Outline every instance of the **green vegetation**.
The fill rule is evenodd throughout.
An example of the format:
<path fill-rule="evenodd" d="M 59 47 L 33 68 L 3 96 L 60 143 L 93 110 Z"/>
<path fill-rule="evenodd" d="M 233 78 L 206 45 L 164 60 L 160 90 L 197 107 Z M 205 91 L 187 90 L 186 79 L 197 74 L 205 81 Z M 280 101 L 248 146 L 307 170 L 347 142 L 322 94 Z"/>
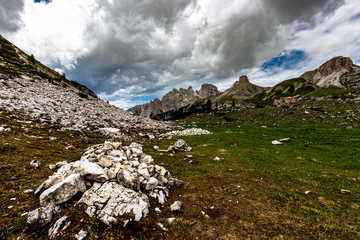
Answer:
<path fill-rule="evenodd" d="M 354 90 L 352 90 L 336 87 L 329 87 L 327 88 L 322 88 L 309 94 L 309 95 L 306 96 L 310 96 L 321 97 L 325 96 L 340 97 L 340 96 L 354 92 Z"/>
<path fill-rule="evenodd" d="M 125 228 L 120 224 L 109 230 L 95 219 L 88 217 L 80 206 L 67 208 L 49 224 L 31 229 L 26 227 L 25 220 L 20 215 L 39 206 L 39 200 L 35 196 L 22 193 L 28 188 L 34 189 L 53 172 L 47 166 L 63 160 L 72 161 L 78 160 L 83 150 L 90 145 L 103 142 L 104 137 L 90 133 L 85 136 L 79 132 L 59 130 L 51 126 L 26 121 L 26 117 L 3 111 L 0 118 L 0 124 L 12 129 L 3 133 L 0 146 L 2 164 L 7 167 L 1 167 L 3 189 L 1 191 L 1 237 L 13 239 L 19 236 L 24 239 L 46 239 L 47 229 L 59 218 L 65 214 L 69 216 L 73 223 L 63 238 L 70 238 L 81 229 L 88 229 L 90 240 L 96 236 L 105 239 L 192 239 L 196 238 L 211 239 L 271 238 L 278 239 L 356 239 L 360 237 L 359 219 L 357 213 L 360 206 L 359 194 L 360 146 L 360 133 L 357 116 L 348 117 L 350 112 L 359 114 L 360 108 L 354 101 L 344 101 L 340 99 L 311 102 L 303 101 L 287 108 L 275 107 L 234 109 L 202 114 L 196 114 L 175 123 L 190 127 L 195 125 L 214 132 L 210 135 L 182 137 L 193 150 L 186 153 L 177 153 L 173 156 L 152 150 L 155 145 L 165 150 L 180 137 L 172 139 L 158 139 L 144 143 L 144 151 L 154 157 L 156 164 L 160 164 L 170 171 L 172 176 L 186 181 L 186 186 L 173 189 L 160 214 L 156 214 L 153 209 L 160 205 L 150 198 L 152 206 L 148 217 L 139 222 L 131 223 Z M 176 200 L 182 200 L 184 208 L 182 213 L 169 212 L 169 206 Z M 28 164 L 34 158 L 43 163 L 40 169 L 31 169 Z M 280 145 L 272 145 L 271 141 L 290 137 L 290 141 Z M 170 231 L 165 232 L 157 227 L 158 222 L 163 223 Z M 165 221 L 170 217 L 176 217 L 176 222 L 169 226 Z M 214 157 L 222 157 L 224 161 L 214 161 Z M 183 160 L 189 154 L 193 155 L 192 159 Z M 351 192 L 342 193 L 341 188 Z M 356 128 L 347 129 L 350 124 Z M 16 196 L 16 202 L 9 200 Z M 11 209 L 7 209 L 11 205 L 15 206 Z"/>
<path fill-rule="evenodd" d="M 309 83 L 303 78 L 295 78 L 293 79 L 286 80 L 272 87 L 270 92 L 264 92 L 257 95 L 251 98 L 246 100 L 246 102 L 255 104 L 260 107 L 264 107 L 264 106 L 273 104 L 275 99 L 279 99 L 283 97 L 298 96 L 304 96 L 318 89 L 316 85 Z"/>

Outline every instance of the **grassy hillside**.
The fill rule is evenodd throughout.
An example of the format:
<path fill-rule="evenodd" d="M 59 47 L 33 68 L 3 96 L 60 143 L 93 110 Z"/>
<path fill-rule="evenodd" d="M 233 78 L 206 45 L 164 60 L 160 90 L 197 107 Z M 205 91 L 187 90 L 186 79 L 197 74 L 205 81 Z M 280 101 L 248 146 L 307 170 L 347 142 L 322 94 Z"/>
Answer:
<path fill-rule="evenodd" d="M 247 102 L 264 106 L 264 105 L 273 104 L 274 100 L 279 99 L 284 97 L 297 96 L 303 96 L 312 92 L 318 89 L 317 86 L 308 82 L 302 78 L 296 78 L 292 79 L 286 80 L 276 85 L 265 92 L 259 94 L 247 100 Z"/>
<path fill-rule="evenodd" d="M 86 87 L 82 85 L 77 82 L 66 79 L 65 75 L 62 75 L 55 71 L 47 67 L 35 59 L 33 55 L 28 55 L 19 49 L 10 42 L 4 38 L 0 34 L 0 73 L 10 77 L 19 77 L 23 75 L 31 77 L 35 77 L 42 78 L 45 80 L 50 81 L 57 83 L 61 82 L 76 88 L 81 92 L 83 97 L 87 97 L 89 95 L 97 98 L 96 94 Z"/>

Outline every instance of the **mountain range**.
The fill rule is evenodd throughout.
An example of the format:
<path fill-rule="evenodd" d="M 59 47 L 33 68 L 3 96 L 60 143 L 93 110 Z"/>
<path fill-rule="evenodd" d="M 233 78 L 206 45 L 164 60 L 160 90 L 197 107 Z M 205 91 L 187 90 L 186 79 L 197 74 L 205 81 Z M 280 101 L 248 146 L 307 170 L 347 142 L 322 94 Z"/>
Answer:
<path fill-rule="evenodd" d="M 194 100 L 186 97 L 187 101 L 179 103 L 183 98 L 182 93 L 185 91 L 177 91 L 176 98 L 173 98 L 173 91 L 165 95 L 160 104 L 157 105 L 156 111 L 152 111 L 151 107 L 146 108 L 147 116 L 157 120 L 172 120 L 186 117 L 194 113 L 209 112 L 214 110 L 234 107 L 255 106 L 262 107 L 268 105 L 280 105 L 293 103 L 302 97 L 314 94 L 320 90 L 324 92 L 324 88 L 330 91 L 342 92 L 346 93 L 346 90 L 357 89 L 360 87 L 360 66 L 355 65 L 349 57 L 335 57 L 321 65 L 319 68 L 307 72 L 296 78 L 283 81 L 272 87 L 263 87 L 252 84 L 249 80 L 247 76 L 242 76 L 228 89 L 223 92 L 214 92 L 206 97 L 193 101 Z M 133 111 L 136 109 L 143 109 L 148 106 L 154 105 L 154 101 L 150 103 L 129 109 L 136 114 L 143 110 Z M 167 106 L 163 109 L 161 106 Z M 176 102 L 176 105 L 172 104 Z"/>

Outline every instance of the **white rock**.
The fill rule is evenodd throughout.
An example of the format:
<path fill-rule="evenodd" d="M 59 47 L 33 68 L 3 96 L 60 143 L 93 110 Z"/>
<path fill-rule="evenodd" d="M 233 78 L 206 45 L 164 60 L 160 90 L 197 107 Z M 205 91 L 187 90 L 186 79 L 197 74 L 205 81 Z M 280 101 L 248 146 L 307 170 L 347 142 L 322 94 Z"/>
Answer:
<path fill-rule="evenodd" d="M 41 163 L 37 160 L 33 160 L 30 162 L 30 166 L 36 169 L 36 168 L 40 167 Z"/>
<path fill-rule="evenodd" d="M 56 168 L 59 168 L 69 163 L 66 162 L 68 161 L 64 161 L 56 163 Z"/>
<path fill-rule="evenodd" d="M 164 224 L 158 223 L 156 224 L 164 231 L 168 231 L 168 229 L 167 228 L 162 225 Z"/>
<path fill-rule="evenodd" d="M 86 190 L 86 186 L 84 181 L 80 174 L 72 174 L 66 178 L 62 181 L 56 184 L 43 192 L 40 196 L 40 204 L 41 206 L 45 206 L 49 204 L 59 204 L 65 202 L 75 195 L 79 192 L 83 192 Z"/>
<path fill-rule="evenodd" d="M 160 214 L 161 212 L 160 208 L 157 207 L 154 209 L 157 214 Z"/>
<path fill-rule="evenodd" d="M 102 168 L 98 165 L 94 163 L 90 162 L 84 162 L 81 166 L 80 173 L 85 179 L 90 180 L 101 182 L 104 182 L 108 180 L 108 178 L 105 173 L 104 169 Z"/>
<path fill-rule="evenodd" d="M 62 231 L 63 231 L 68 227 L 71 222 L 65 223 L 65 222 L 68 217 L 69 216 L 64 216 L 62 217 L 56 221 L 54 225 L 50 228 L 48 232 L 48 236 L 50 239 L 54 239 L 56 237 L 60 237 L 56 235 L 60 234 L 58 233 Z"/>
<path fill-rule="evenodd" d="M 160 150 L 159 149 L 159 147 L 157 146 L 153 146 L 153 149 L 156 151 Z"/>
<path fill-rule="evenodd" d="M 111 159 L 107 156 L 103 156 L 100 158 L 99 165 L 104 168 L 107 167 L 111 167 L 113 163 L 112 159 Z"/>
<path fill-rule="evenodd" d="M 60 210 L 60 208 L 59 207 L 52 204 L 51 204 L 44 207 L 41 207 L 29 212 L 28 214 L 27 223 L 31 225 L 32 224 L 36 223 L 41 224 L 45 224 L 50 222 L 53 216 L 59 212 Z"/>
<path fill-rule="evenodd" d="M 88 232 L 81 229 L 74 237 L 78 240 L 81 240 L 85 239 L 88 233 Z"/>
<path fill-rule="evenodd" d="M 171 225 L 176 219 L 177 218 L 168 218 L 167 221 L 167 223 Z"/>
<path fill-rule="evenodd" d="M 281 142 L 286 142 L 290 141 L 290 138 L 284 138 L 279 140 Z"/>
<path fill-rule="evenodd" d="M 307 195 L 312 191 L 305 191 L 305 193 L 304 191 L 305 195 Z"/>
<path fill-rule="evenodd" d="M 344 189 L 343 189 L 339 190 L 342 192 L 340 193 L 350 193 L 352 191 Z"/>
<path fill-rule="evenodd" d="M 151 177 L 148 182 L 145 188 L 145 189 L 149 191 L 149 190 L 153 190 L 158 184 L 159 182 L 156 178 L 152 177 Z"/>
<path fill-rule="evenodd" d="M 271 142 L 273 145 L 282 145 L 283 143 L 277 140 L 275 140 Z"/>
<path fill-rule="evenodd" d="M 28 189 L 22 192 L 26 193 L 30 193 L 35 192 L 31 189 Z"/>
<path fill-rule="evenodd" d="M 146 195 L 141 193 L 138 193 L 130 189 L 124 187 L 114 182 L 107 182 L 99 186 L 98 184 L 94 186 L 85 192 L 79 202 L 85 204 L 89 207 L 86 212 L 91 216 L 96 215 L 98 219 L 99 219 L 107 225 L 110 226 L 117 223 L 118 221 L 117 217 L 126 214 L 133 213 L 135 216 L 135 221 L 139 221 L 143 216 L 147 216 L 148 213 L 149 203 L 148 199 Z"/>
<path fill-rule="evenodd" d="M 170 210 L 173 211 L 181 211 L 182 205 L 181 201 L 176 201 L 170 206 Z"/>

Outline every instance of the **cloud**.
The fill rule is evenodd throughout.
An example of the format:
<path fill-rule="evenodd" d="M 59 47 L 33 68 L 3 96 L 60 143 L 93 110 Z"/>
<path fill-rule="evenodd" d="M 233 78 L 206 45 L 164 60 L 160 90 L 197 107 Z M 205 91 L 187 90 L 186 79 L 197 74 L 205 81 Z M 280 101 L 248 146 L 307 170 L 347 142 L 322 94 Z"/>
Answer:
<path fill-rule="evenodd" d="M 23 23 L 21 19 L 21 14 L 24 8 L 24 4 L 23 0 L 0 0 L 0 32 L 11 32 L 15 31 L 19 29 Z"/>
<path fill-rule="evenodd" d="M 299 65 L 295 57 L 284 59 L 295 64 L 297 69 L 289 69 L 289 63 L 277 67 L 277 71 L 282 71 L 294 73 L 306 65 L 314 66 L 329 55 L 345 48 L 344 54 L 348 53 L 355 42 L 354 36 L 359 35 L 350 29 L 351 23 L 359 21 L 359 11 L 355 0 L 315 0 L 226 0 L 222 1 L 200 0 L 141 0 L 137 1 L 127 0 L 56 0 L 37 3 L 30 1 L 23 2 L 17 0 L 18 4 L 13 12 L 18 22 L 22 21 L 24 25 L 16 25 L 13 32 L 8 32 L 5 36 L 24 50 L 54 68 L 64 69 L 67 76 L 86 85 L 97 93 L 104 99 L 126 108 L 133 103 L 141 101 L 135 97 L 158 96 L 175 87 L 200 86 L 203 82 L 215 83 L 221 86 L 230 85 L 243 73 L 255 74 L 249 78 L 257 82 L 268 83 L 276 81 L 275 77 L 287 76 L 288 74 L 264 71 L 260 65 L 275 58 L 299 51 L 305 56 Z M 352 13 L 347 18 L 346 11 Z M 340 38 L 344 38 L 343 45 Z"/>

